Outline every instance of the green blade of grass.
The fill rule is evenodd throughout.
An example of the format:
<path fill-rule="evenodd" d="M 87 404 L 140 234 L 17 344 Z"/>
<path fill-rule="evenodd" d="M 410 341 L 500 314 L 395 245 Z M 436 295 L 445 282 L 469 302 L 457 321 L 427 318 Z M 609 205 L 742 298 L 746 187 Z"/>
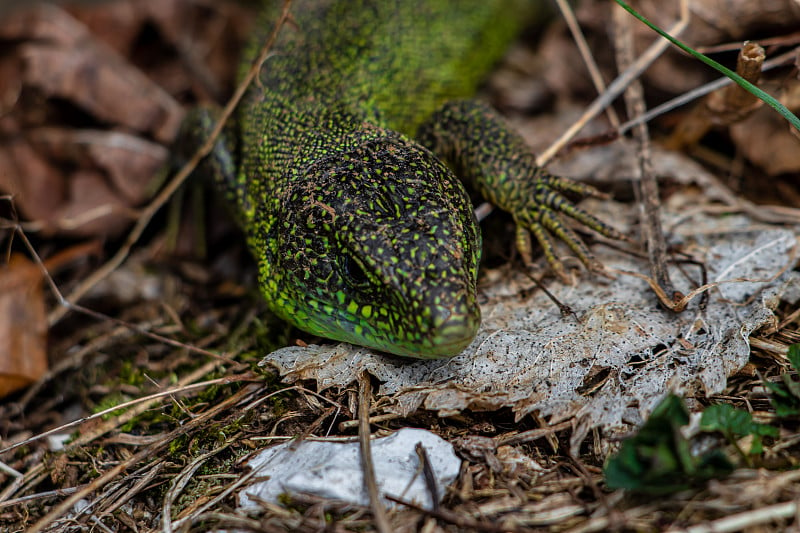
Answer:
<path fill-rule="evenodd" d="M 745 79 L 733 71 L 718 63 L 712 59 L 692 49 L 680 41 L 674 38 L 642 16 L 622 0 L 615 0 L 617 4 L 627 11 L 650 28 L 679 48 L 692 56 L 710 66 L 732 80 L 740 86 L 772 107 L 788 121 L 800 132 L 800 119 L 773 97 Z"/>

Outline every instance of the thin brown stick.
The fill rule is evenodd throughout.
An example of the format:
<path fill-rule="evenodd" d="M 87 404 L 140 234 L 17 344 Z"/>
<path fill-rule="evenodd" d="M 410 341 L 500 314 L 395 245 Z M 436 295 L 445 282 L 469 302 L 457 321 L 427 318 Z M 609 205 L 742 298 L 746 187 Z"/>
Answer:
<path fill-rule="evenodd" d="M 749 114 L 753 107 L 762 103 L 757 97 L 737 84 L 729 86 L 722 92 L 722 102 L 709 101 L 709 108 L 719 104 L 722 109 L 714 109 L 720 114 L 726 114 L 725 120 L 741 120 L 741 113 Z M 757 84 L 761 76 L 763 65 L 766 57 L 764 48 L 755 42 L 746 42 L 740 51 L 738 56 L 736 72 L 745 79 L 752 83 Z"/>
<path fill-rule="evenodd" d="M 723 280 L 704 284 L 694 289 L 688 293 L 672 300 L 668 298 L 664 292 L 654 279 L 639 273 L 625 270 L 609 269 L 613 274 L 628 275 L 641 279 L 646 282 L 654 292 L 664 306 L 678 312 L 683 311 L 694 298 L 718 286 L 726 284 L 746 282 L 751 283 L 771 283 L 782 275 L 794 265 L 797 255 L 797 246 L 794 246 L 789 253 L 789 260 L 778 272 L 768 278 L 752 278 L 742 277 Z"/>
<path fill-rule="evenodd" d="M 437 510 L 429 510 L 415 503 L 398 498 L 391 495 L 386 495 L 386 499 L 400 504 L 417 511 L 452 524 L 463 530 L 476 531 L 490 533 L 501 533 L 529 531 L 528 530 L 509 525 L 500 525 L 489 522 L 476 520 L 450 510 L 445 508 L 441 508 Z"/>
<path fill-rule="evenodd" d="M 798 513 L 798 505 L 796 501 L 791 501 L 762 507 L 718 519 L 705 524 L 701 524 L 685 528 L 670 528 L 667 533 L 677 532 L 690 533 L 726 533 L 746 530 L 774 522 L 781 519 L 795 517 Z"/>
<path fill-rule="evenodd" d="M 62 259 L 69 250 L 43 261 L 21 227 L 17 226 L 16 233 L 19 237 L 40 269 L 52 292 L 61 303 L 72 310 L 102 321 L 108 321 L 164 344 L 221 360 L 227 363 L 239 366 L 237 362 L 225 356 L 164 336 L 154 333 L 140 326 L 93 310 L 78 304 L 71 303 L 65 299 L 50 273 L 51 265 Z"/>
<path fill-rule="evenodd" d="M 573 421 L 566 421 L 547 427 L 534 429 L 511 435 L 504 435 L 494 439 L 497 446 L 510 445 L 517 445 L 534 441 L 546 437 L 563 430 L 570 429 L 573 425 Z"/>
<path fill-rule="evenodd" d="M 750 336 L 748 340 L 751 347 L 778 355 L 785 361 L 788 363 L 788 353 L 789 347 L 788 345 L 772 341 L 765 340 L 758 337 L 754 337 Z"/>
<path fill-rule="evenodd" d="M 235 440 L 235 436 L 227 439 L 223 444 L 212 450 L 196 457 L 188 464 L 184 467 L 182 471 L 171 479 L 170 483 L 170 487 L 163 499 L 162 512 L 162 530 L 166 533 L 172 533 L 173 529 L 172 511 L 172 507 L 174 503 L 182 493 L 187 484 L 191 481 L 196 471 L 210 459 L 231 446 Z"/>
<path fill-rule="evenodd" d="M 42 500 L 52 498 L 58 498 L 72 494 L 81 489 L 83 485 L 81 486 L 64 488 L 32 494 L 25 496 L 0 502 L 0 510 L 17 505 L 22 505 L 29 504 L 38 500 Z"/>
<path fill-rule="evenodd" d="M 583 523 L 565 531 L 565 533 L 588 533 L 613 531 L 612 525 L 618 525 L 620 521 L 623 524 L 637 518 L 654 513 L 658 510 L 658 505 L 644 505 L 623 511 L 620 516 L 621 520 L 613 522 L 611 517 L 607 516 L 600 516 L 594 517 Z"/>
<path fill-rule="evenodd" d="M 607 88 L 599 68 L 591 52 L 590 48 L 578 23 L 573 10 L 569 3 L 565 0 L 556 0 L 557 5 L 579 51 L 593 83 L 598 94 L 604 93 Z M 613 107 L 607 107 L 606 112 L 609 121 L 613 128 L 619 128 L 620 124 L 620 120 L 616 112 Z"/>
<path fill-rule="evenodd" d="M 438 510 L 440 508 L 439 499 L 439 491 L 436 476 L 425 448 L 420 441 L 415 446 L 415 451 L 422 468 L 422 472 L 426 487 L 431 498 L 432 506 L 433 510 Z"/>
<path fill-rule="evenodd" d="M 336 412 L 338 408 L 335 406 L 330 406 L 319 416 L 300 433 L 299 433 L 290 446 L 291 451 L 295 451 L 298 446 L 320 428 L 323 422 Z"/>
<path fill-rule="evenodd" d="M 387 413 L 380 415 L 376 415 L 369 418 L 369 424 L 375 424 L 384 422 L 400 418 L 403 416 L 395 413 Z M 359 422 L 358 420 L 347 420 L 339 423 L 337 427 L 339 431 L 343 432 L 349 429 L 354 428 L 358 426 Z"/>
<path fill-rule="evenodd" d="M 389 522 L 385 507 L 378 489 L 371 452 L 369 417 L 371 394 L 371 386 L 368 372 L 362 372 L 359 376 L 359 404 L 358 408 L 359 420 L 359 441 L 362 471 L 370 502 L 370 507 L 373 513 L 377 529 L 382 533 L 391 533 L 393 530 Z"/>
<path fill-rule="evenodd" d="M 253 478 L 258 476 L 261 472 L 257 469 L 253 469 L 241 476 L 213 498 L 210 499 L 202 505 L 193 513 L 177 520 L 172 525 L 174 529 L 179 529 L 187 522 L 193 522 L 200 516 L 219 503 L 240 487 L 250 482 Z"/>
<path fill-rule="evenodd" d="M 651 276 L 667 295 L 669 300 L 674 300 L 682 295 L 676 295 L 667 267 L 667 246 L 660 220 L 660 202 L 657 183 L 652 163 L 650 140 L 646 124 L 639 124 L 633 131 L 639 146 L 639 179 L 634 182 L 634 186 L 640 211 L 640 219 L 644 241 L 648 255 Z M 620 6 L 614 6 L 613 10 L 615 51 L 619 68 L 626 69 L 634 63 L 634 52 L 632 20 Z M 640 81 L 637 79 L 632 81 L 625 92 L 625 100 L 628 116 L 637 116 L 645 113 L 644 92 Z"/>
<path fill-rule="evenodd" d="M 710 94 L 704 101 L 699 103 L 690 111 L 686 113 L 665 144 L 668 149 L 677 150 L 697 144 L 714 126 L 728 126 L 744 120 L 764 103 L 755 96 L 738 85 L 729 85 Z M 755 42 L 746 42 L 739 52 L 736 73 L 754 85 L 758 84 L 765 59 L 765 50 Z"/>
<path fill-rule="evenodd" d="M 39 486 L 43 481 L 49 477 L 49 472 L 45 471 L 45 466 L 42 461 L 28 469 L 22 477 L 14 478 L 12 482 L 0 492 L 0 505 L 9 500 L 10 496 L 20 493 L 24 493 L 31 490 L 35 487 Z"/>
<path fill-rule="evenodd" d="M 638 124 L 645 123 L 674 109 L 678 108 L 721 88 L 732 84 L 734 82 L 730 78 L 722 77 L 718 79 L 686 92 L 664 103 L 652 108 L 642 115 L 635 117 L 630 117 L 628 121 L 624 123 L 620 126 L 619 134 L 622 135 Z M 793 62 L 798 55 L 800 48 L 796 48 L 775 56 L 763 64 L 762 73 L 787 64 Z"/>
<path fill-rule="evenodd" d="M 57 362 L 42 376 L 33 384 L 26 389 L 23 395 L 16 404 L 16 408 L 18 413 L 24 412 L 40 391 L 49 383 L 61 374 L 71 369 L 78 368 L 87 355 L 100 352 L 125 333 L 130 333 L 130 328 L 123 326 L 114 329 L 90 340 L 79 349 L 72 353 L 68 357 Z"/>
<path fill-rule="evenodd" d="M 167 465 L 166 462 L 162 462 L 151 468 L 149 464 L 139 472 L 127 477 L 130 478 L 136 476 L 141 476 L 129 487 L 126 485 L 118 496 L 110 499 L 110 505 L 101 509 L 102 513 L 106 515 L 112 514 L 141 492 L 148 487 Z"/>

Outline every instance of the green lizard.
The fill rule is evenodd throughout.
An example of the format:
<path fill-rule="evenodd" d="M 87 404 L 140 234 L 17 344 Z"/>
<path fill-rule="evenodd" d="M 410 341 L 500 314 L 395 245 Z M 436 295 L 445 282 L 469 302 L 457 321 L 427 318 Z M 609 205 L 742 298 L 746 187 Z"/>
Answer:
<path fill-rule="evenodd" d="M 554 252 L 553 238 L 561 240 L 590 268 L 596 266 L 582 239 L 561 221 L 563 214 L 608 237 L 622 238 L 618 232 L 572 204 L 561 194 L 594 195 L 594 188 L 551 175 L 536 165 L 534 155 L 493 109 L 468 98 L 519 31 L 526 11 L 538 5 L 534 0 L 299 0 L 292 3 L 293 22 L 286 26 L 206 164 L 236 213 L 258 263 L 260 287 L 272 310 L 285 320 L 313 334 L 404 356 L 434 358 L 458 355 L 474 338 L 481 320 L 476 294 L 481 236 L 464 183 L 513 216 L 518 226 L 516 242 L 527 264 L 531 261 L 531 234 L 538 240 L 550 265 L 561 275 L 566 271 Z M 215 121 L 213 112 L 199 109 L 185 123 L 183 136 L 205 136 Z M 243 60 L 243 73 L 254 59 L 275 14 L 267 12 Z"/>

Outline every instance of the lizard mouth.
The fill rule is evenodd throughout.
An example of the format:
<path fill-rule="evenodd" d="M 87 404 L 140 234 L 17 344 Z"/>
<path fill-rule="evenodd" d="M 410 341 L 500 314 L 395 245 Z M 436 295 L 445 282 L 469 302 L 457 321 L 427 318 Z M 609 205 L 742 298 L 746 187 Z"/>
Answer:
<path fill-rule="evenodd" d="M 480 322 L 480 311 L 478 305 L 474 305 L 469 309 L 465 310 L 461 309 L 457 310 L 438 306 L 433 309 L 432 328 L 426 336 L 424 344 L 425 354 L 431 357 L 445 357 L 457 355 L 467 347 L 476 336 Z"/>

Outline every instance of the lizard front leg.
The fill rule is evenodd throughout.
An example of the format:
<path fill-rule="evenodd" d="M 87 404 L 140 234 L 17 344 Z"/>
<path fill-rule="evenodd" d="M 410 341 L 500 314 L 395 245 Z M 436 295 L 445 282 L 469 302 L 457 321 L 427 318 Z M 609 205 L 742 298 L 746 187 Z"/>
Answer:
<path fill-rule="evenodd" d="M 556 255 L 554 238 L 563 241 L 584 265 L 591 270 L 603 270 L 579 235 L 567 225 L 563 217 L 567 216 L 602 235 L 614 239 L 627 240 L 626 236 L 604 222 L 572 203 L 565 195 L 603 197 L 601 193 L 591 186 L 553 175 L 536 164 L 534 155 L 519 134 L 512 130 L 504 118 L 486 104 L 471 100 L 447 102 L 421 126 L 418 137 L 419 141 L 445 160 L 468 186 L 476 190 L 489 202 L 512 215 L 517 226 L 516 243 L 526 265 L 532 264 L 531 234 L 538 241 L 549 264 L 556 274 L 564 280 L 570 280 L 564 265 Z"/>

